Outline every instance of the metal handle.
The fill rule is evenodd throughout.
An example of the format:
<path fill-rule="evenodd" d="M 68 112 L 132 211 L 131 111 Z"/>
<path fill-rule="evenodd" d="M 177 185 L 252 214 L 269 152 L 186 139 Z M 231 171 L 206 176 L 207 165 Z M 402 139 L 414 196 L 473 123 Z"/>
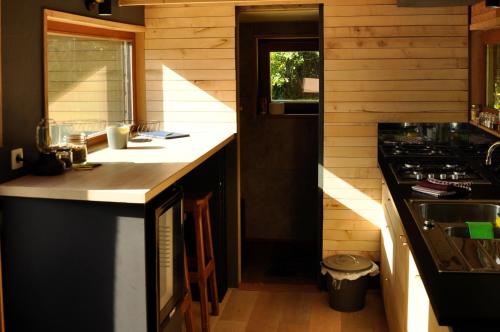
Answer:
<path fill-rule="evenodd" d="M 407 240 L 405 235 L 399 235 L 400 240 L 402 245 L 405 246 L 407 246 L 408 245 Z"/>
<path fill-rule="evenodd" d="M 359 263 L 357 258 L 355 256 L 351 255 L 344 255 L 350 258 L 354 261 L 354 264 L 358 264 Z"/>

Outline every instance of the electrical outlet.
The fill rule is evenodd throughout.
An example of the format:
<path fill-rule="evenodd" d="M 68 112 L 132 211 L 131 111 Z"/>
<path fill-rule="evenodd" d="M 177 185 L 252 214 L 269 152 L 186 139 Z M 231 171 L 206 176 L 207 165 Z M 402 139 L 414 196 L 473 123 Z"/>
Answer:
<path fill-rule="evenodd" d="M 18 169 L 23 167 L 23 161 L 18 158 L 23 159 L 23 150 L 22 148 L 18 148 L 18 149 L 11 150 L 11 169 L 14 170 Z"/>

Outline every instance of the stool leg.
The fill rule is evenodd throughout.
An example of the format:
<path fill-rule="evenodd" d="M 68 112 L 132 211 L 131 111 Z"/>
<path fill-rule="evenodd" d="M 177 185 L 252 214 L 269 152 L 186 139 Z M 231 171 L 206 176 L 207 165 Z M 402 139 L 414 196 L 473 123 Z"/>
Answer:
<path fill-rule="evenodd" d="M 192 307 L 192 301 L 190 284 L 189 279 L 189 275 L 187 259 L 186 250 L 184 245 L 184 285 L 186 290 L 186 294 L 184 300 L 183 307 L 185 323 L 186 328 L 186 332 L 194 332 L 194 327 L 193 323 L 194 321 Z"/>
<path fill-rule="evenodd" d="M 208 307 L 208 291 L 207 287 L 206 280 L 200 280 L 198 284 L 199 284 L 200 298 L 201 323 L 201 327 L 203 332 L 209 332 L 210 330 L 209 320 Z"/>
<path fill-rule="evenodd" d="M 197 256 L 198 282 L 200 294 L 201 327 L 203 332 L 208 332 L 210 329 L 209 323 L 208 308 L 208 296 L 206 280 L 205 246 L 204 241 L 202 216 L 201 209 L 198 205 L 195 210 L 195 216 L 194 214 L 195 224 L 195 232 L 196 242 Z"/>
<path fill-rule="evenodd" d="M 213 266 L 212 270 L 209 274 L 208 279 L 209 284 L 210 282 L 211 296 L 212 315 L 219 315 L 219 309 L 218 292 L 216 278 L 216 273 L 215 262 L 211 229 L 210 214 L 208 201 L 204 210 L 204 229 L 207 239 L 207 244 L 206 242 L 208 254 Z"/>

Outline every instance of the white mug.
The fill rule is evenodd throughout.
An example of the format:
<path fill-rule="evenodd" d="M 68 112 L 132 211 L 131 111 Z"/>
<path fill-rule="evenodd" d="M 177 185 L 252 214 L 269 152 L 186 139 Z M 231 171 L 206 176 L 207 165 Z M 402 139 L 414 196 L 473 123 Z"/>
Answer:
<path fill-rule="evenodd" d="M 106 128 L 107 137 L 108 143 L 109 148 L 114 149 L 126 149 L 127 147 L 128 138 L 129 134 L 129 127 L 127 126 L 111 126 Z"/>

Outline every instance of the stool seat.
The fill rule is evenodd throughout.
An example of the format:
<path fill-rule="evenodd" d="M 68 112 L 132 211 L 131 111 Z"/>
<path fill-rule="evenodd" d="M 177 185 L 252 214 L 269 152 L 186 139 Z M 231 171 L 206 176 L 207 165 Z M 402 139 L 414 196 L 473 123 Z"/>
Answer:
<path fill-rule="evenodd" d="M 184 208 L 185 212 L 189 212 L 193 213 L 195 208 L 195 206 L 206 204 L 208 204 L 212 196 L 212 192 L 204 193 L 193 193 L 189 192 L 184 195 Z"/>
<path fill-rule="evenodd" d="M 209 201 L 212 196 L 212 192 L 204 193 L 186 193 L 183 201 L 184 211 L 187 214 L 191 214 L 193 218 L 186 218 L 186 222 L 193 222 L 195 236 L 196 258 L 188 257 L 186 265 L 189 265 L 189 281 L 192 283 L 197 283 L 199 287 L 200 295 L 201 327 L 203 332 L 209 332 L 208 301 L 208 289 L 210 289 L 212 314 L 219 315 L 219 308 L 218 293 L 216 279 L 216 268 L 213 247 L 211 228 L 209 205 Z"/>

